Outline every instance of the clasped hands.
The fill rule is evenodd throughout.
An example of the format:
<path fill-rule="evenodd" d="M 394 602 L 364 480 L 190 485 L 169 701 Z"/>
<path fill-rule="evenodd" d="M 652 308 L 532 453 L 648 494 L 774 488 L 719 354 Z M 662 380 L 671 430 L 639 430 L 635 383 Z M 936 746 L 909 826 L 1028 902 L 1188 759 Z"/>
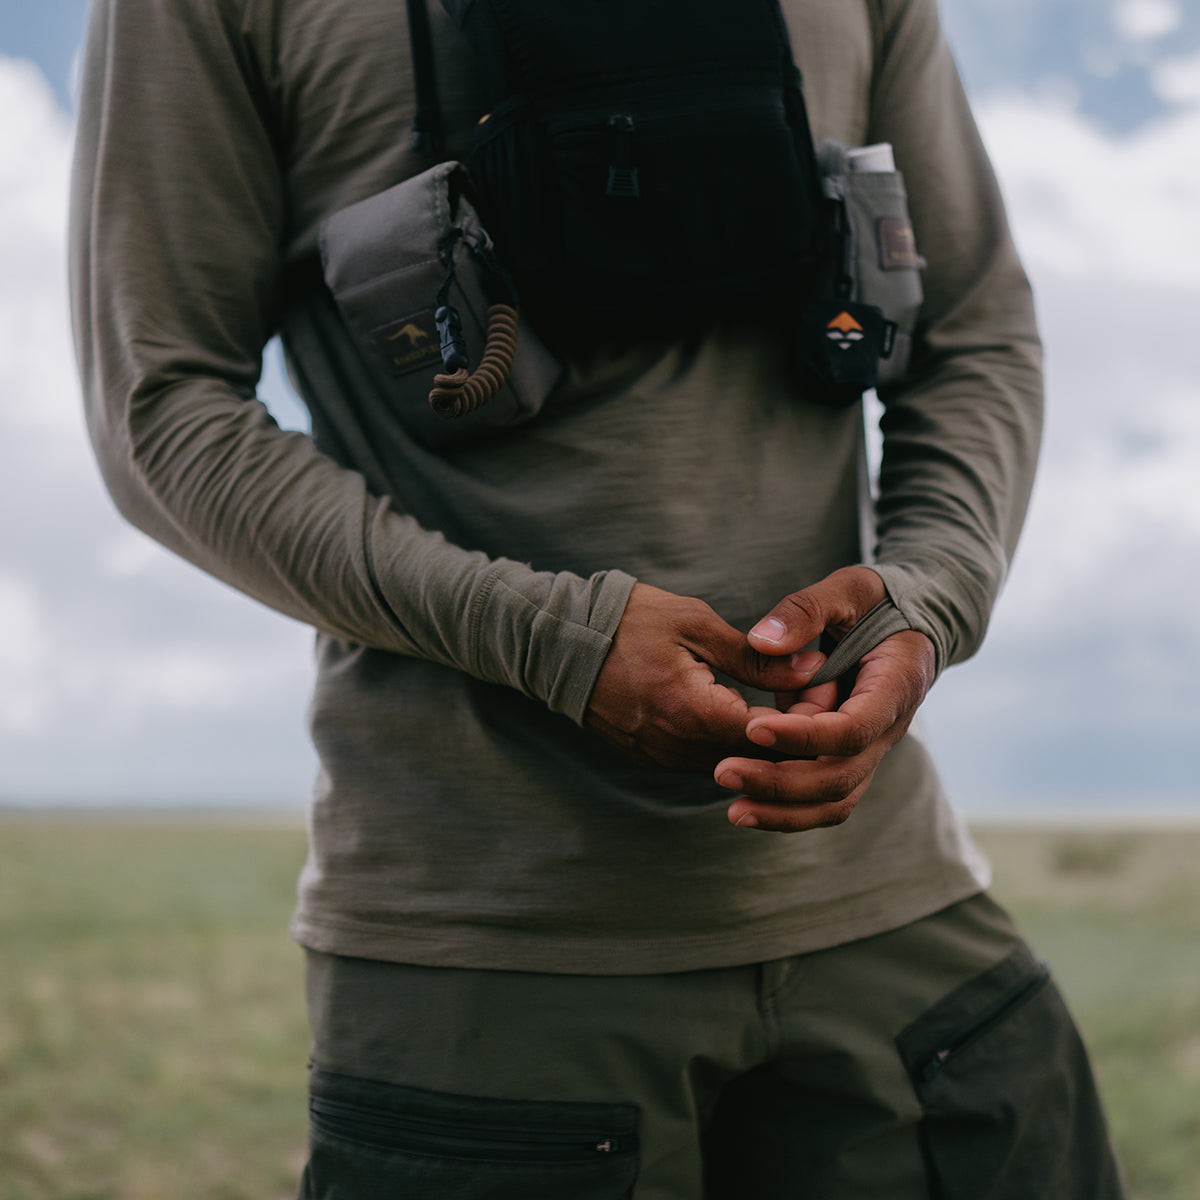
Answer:
<path fill-rule="evenodd" d="M 860 660 L 850 694 L 838 704 L 838 682 L 806 687 L 825 657 L 802 648 L 825 632 L 839 638 L 886 596 L 881 578 L 867 567 L 846 567 L 781 601 L 745 635 L 728 625 L 704 602 L 636 583 L 593 692 L 586 721 L 600 736 L 646 766 L 691 773 L 711 771 L 719 784 L 739 794 L 727 811 L 733 825 L 791 833 L 842 823 L 850 816 L 885 754 L 902 738 L 934 678 L 935 658 L 932 642 L 923 634 L 908 630 L 886 638 Z M 777 708 L 750 707 L 736 691 L 715 681 L 714 670 L 752 687 L 775 693 Z"/>

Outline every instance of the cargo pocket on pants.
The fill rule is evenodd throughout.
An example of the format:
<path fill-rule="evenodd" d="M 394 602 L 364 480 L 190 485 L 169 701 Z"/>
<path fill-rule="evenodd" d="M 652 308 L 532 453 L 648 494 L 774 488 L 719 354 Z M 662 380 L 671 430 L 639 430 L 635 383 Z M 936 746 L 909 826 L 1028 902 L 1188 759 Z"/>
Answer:
<path fill-rule="evenodd" d="M 310 1080 L 310 1156 L 300 1191 L 301 1200 L 427 1200 L 443 1197 L 471 1200 L 618 1200 L 631 1196 L 638 1166 L 637 1107 L 623 1104 L 512 1100 L 447 1094 L 313 1069 Z"/>
<path fill-rule="evenodd" d="M 1084 1046 L 1046 967 L 1024 947 L 953 992 L 903 1030 L 895 1042 L 923 1106 L 922 1139 L 933 1196 L 943 1200 L 1119 1200 L 1124 1193 Z"/>

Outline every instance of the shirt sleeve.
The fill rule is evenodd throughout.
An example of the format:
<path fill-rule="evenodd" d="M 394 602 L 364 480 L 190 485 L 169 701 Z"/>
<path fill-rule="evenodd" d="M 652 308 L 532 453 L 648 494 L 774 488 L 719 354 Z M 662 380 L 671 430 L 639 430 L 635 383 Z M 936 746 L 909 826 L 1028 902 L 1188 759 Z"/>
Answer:
<path fill-rule="evenodd" d="M 1041 351 L 1029 286 L 1013 246 L 997 185 L 978 134 L 932 0 L 873 0 L 881 14 L 879 55 L 871 104 L 869 142 L 891 142 L 906 182 L 916 242 L 928 265 L 924 273 L 925 300 L 915 337 L 911 372 L 905 383 L 882 391 L 884 448 L 878 508 L 878 541 L 875 568 L 910 626 L 927 634 L 935 644 L 939 669 L 968 657 L 978 648 L 1017 541 L 1030 494 L 1040 440 L 1042 401 Z"/>
<path fill-rule="evenodd" d="M 273 608 L 335 636 L 439 663 L 514 687 L 580 722 L 634 580 L 618 571 L 602 572 L 587 579 L 464 550 L 420 526 L 390 500 L 370 493 L 363 478 L 320 453 L 306 434 L 281 431 L 255 396 L 263 349 L 275 325 L 287 204 L 273 127 L 277 123 L 235 0 L 95 0 L 85 54 L 72 188 L 70 259 L 74 329 L 90 434 L 106 484 L 123 516 L 188 561 Z"/>

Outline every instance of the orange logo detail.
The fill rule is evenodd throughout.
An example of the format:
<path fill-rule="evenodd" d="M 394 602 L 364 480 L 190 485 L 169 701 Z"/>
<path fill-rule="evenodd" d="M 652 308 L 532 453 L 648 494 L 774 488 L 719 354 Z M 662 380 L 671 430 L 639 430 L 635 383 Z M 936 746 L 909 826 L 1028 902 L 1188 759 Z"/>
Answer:
<path fill-rule="evenodd" d="M 853 330 L 861 331 L 862 327 L 848 312 L 842 311 L 828 323 L 828 328 L 839 330 L 841 333 L 846 334 Z"/>
<path fill-rule="evenodd" d="M 847 312 L 843 310 L 828 323 L 826 337 L 843 349 L 847 349 L 854 343 L 864 338 L 864 334 L 861 324 Z"/>

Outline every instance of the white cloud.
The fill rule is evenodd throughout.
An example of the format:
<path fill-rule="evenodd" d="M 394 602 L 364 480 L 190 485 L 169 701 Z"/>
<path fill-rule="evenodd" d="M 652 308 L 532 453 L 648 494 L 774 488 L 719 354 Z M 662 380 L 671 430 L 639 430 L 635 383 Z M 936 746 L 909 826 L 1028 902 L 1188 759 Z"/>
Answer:
<path fill-rule="evenodd" d="M 1019 244 L 1032 266 L 1070 278 L 1122 279 L 1191 289 L 1200 277 L 1200 140 L 1200 110 L 1177 113 L 1122 139 L 1107 136 L 1080 119 L 1071 109 L 1013 98 L 984 105 L 980 114 L 980 124 L 1002 180 Z"/>
<path fill-rule="evenodd" d="M 1152 85 L 1157 95 L 1166 102 L 1177 104 L 1200 104 L 1200 52 L 1189 56 L 1165 59 L 1155 65 L 1151 72 Z"/>
<path fill-rule="evenodd" d="M 0 262 L 4 263 L 0 291 L 0 431 L 39 431 L 50 434 L 73 433 L 80 424 L 68 311 L 63 235 L 66 219 L 72 131 L 68 120 L 58 107 L 48 83 L 32 63 L 0 57 L 0 150 Z"/>
<path fill-rule="evenodd" d="M 0 663 L 7 669 L 30 672 L 42 667 L 47 656 L 48 640 L 43 624 L 35 590 L 29 580 L 11 575 L 0 575 Z"/>
<path fill-rule="evenodd" d="M 0 58 L 0 357 L 0 647 L 0 797 L 123 798 L 303 797 L 312 759 L 303 737 L 303 706 L 310 674 L 309 631 L 272 615 L 206 579 L 120 522 L 103 490 L 86 441 L 69 329 L 65 261 L 65 233 L 72 130 L 42 75 L 32 63 Z"/>
<path fill-rule="evenodd" d="M 1177 30 L 1184 19 L 1182 9 L 1177 0 L 1120 0 L 1113 8 L 1113 20 L 1117 31 L 1129 39 L 1137 41 L 1147 41 L 1159 39 Z"/>
<path fill-rule="evenodd" d="M 290 642 L 270 642 L 259 649 L 224 645 L 202 638 L 187 640 L 180 630 L 166 645 L 118 643 L 89 650 L 73 646 L 69 676 L 58 680 L 58 695 L 95 706 L 98 723 L 115 730 L 139 729 L 167 709 L 181 710 L 203 719 L 206 714 L 221 713 L 236 714 L 259 705 L 275 703 L 284 688 L 294 685 L 300 663 Z"/>
<path fill-rule="evenodd" d="M 111 577 L 124 578 L 140 575 L 159 561 L 165 552 L 149 539 L 130 529 L 122 529 L 97 549 L 97 565 L 103 573 Z"/>
<path fill-rule="evenodd" d="M 1124 138 L 1104 136 L 1071 111 L 1010 99 L 980 106 L 980 124 L 1007 197 L 1014 232 L 1035 286 L 1047 348 L 1047 428 L 1041 471 L 1017 561 L 978 664 L 943 681 L 929 704 L 932 740 L 959 797 L 1003 800 L 1004 796 L 1149 791 L 1197 797 L 1191 762 L 1200 706 L 1194 683 L 1200 664 L 1200 389 L 1200 233 L 1200 112 L 1180 112 Z"/>
<path fill-rule="evenodd" d="M 1043 466 L 1019 564 L 1002 612 L 1028 636 L 1068 600 L 1078 611 L 1113 603 L 1121 591 L 1144 611 L 1161 580 L 1189 568 L 1200 585 L 1200 352 L 1193 334 L 1200 321 L 1200 112 L 1181 112 L 1125 138 L 1104 136 L 1074 113 L 1010 99 L 980 107 L 980 124 L 1007 198 L 1014 232 L 1038 294 L 1048 359 L 1048 425 Z M 1125 565 L 1137 548 L 1156 545 L 1161 558 L 1155 570 L 1133 578 Z M 1181 603 L 1179 617 L 1200 624 Z"/>
<path fill-rule="evenodd" d="M 28 579 L 6 574 L 0 576 L 0 675 L 5 681 L 0 690 L 0 729 L 19 734 L 35 729 L 44 717 L 50 699 L 41 683 L 50 655 L 50 638 L 42 618 L 35 589 Z"/>
<path fill-rule="evenodd" d="M 39 237 L 52 242 L 59 239 L 67 201 L 66 186 L 69 167 L 70 121 L 58 106 L 52 90 L 37 66 L 29 61 L 0 57 L 0 103 L 9 118 L 0 127 L 0 200 L 9 223 L 20 228 L 24 237 Z"/>

